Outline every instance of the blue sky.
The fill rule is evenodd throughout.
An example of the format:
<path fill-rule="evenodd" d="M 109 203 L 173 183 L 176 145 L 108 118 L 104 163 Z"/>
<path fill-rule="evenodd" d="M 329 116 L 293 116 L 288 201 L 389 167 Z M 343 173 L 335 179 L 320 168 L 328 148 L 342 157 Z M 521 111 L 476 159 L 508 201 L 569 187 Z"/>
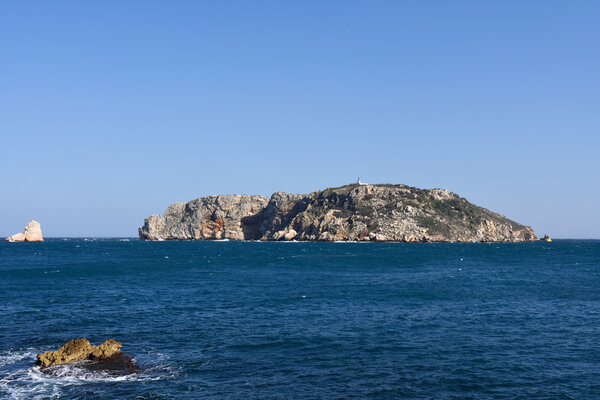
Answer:
<path fill-rule="evenodd" d="M 69 1 L 4 1 L 0 5 L 0 237 L 21 231 L 28 220 L 38 219 L 46 236 L 135 236 L 146 215 L 163 212 L 170 203 L 212 194 L 237 193 L 270 195 L 274 191 L 307 192 L 355 181 L 358 176 L 369 183 L 402 183 L 425 188 L 445 187 L 478 204 L 533 227 L 538 233 L 567 238 L 600 238 L 599 183 L 600 115 L 600 2 L 590 1 L 269 1 L 103 1 L 93 2 Z"/>

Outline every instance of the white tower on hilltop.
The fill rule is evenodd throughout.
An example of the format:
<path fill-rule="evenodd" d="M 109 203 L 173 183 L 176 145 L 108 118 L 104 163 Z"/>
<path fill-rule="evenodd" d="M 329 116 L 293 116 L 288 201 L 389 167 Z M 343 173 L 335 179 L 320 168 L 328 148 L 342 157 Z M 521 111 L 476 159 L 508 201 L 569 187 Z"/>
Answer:
<path fill-rule="evenodd" d="M 365 183 L 361 182 L 360 177 L 358 177 L 357 184 L 360 185 L 368 185 L 368 183 Z"/>

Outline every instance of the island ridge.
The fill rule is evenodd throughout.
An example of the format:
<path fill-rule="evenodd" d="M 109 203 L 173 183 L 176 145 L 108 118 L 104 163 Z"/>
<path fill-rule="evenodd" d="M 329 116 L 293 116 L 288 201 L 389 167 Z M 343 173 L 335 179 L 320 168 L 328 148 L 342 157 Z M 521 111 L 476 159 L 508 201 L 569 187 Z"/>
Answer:
<path fill-rule="evenodd" d="M 353 184 L 305 194 L 274 193 L 270 198 L 252 195 L 221 195 L 202 197 L 186 203 L 175 203 L 170 205 L 162 216 L 153 215 L 145 219 L 144 226 L 139 228 L 139 239 L 144 240 L 228 240 L 298 241 L 457 242 L 515 242 L 539 240 L 533 230 L 496 213 L 475 205 L 447 190 L 441 189 L 421 189 L 404 185 L 378 184 L 370 185 Z"/>

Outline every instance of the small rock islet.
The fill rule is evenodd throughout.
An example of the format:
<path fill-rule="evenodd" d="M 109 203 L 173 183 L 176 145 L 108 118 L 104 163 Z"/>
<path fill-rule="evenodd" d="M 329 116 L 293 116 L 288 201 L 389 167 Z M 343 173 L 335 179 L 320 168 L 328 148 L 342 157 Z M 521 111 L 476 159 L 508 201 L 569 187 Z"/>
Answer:
<path fill-rule="evenodd" d="M 136 367 L 133 363 L 132 357 L 121 352 L 122 344 L 114 339 L 109 339 L 97 346 L 91 345 L 87 338 L 71 339 L 57 351 L 50 351 L 37 354 L 36 363 L 41 369 L 45 369 L 54 366 L 66 365 L 79 362 L 88 361 L 90 363 L 83 365 L 89 369 L 102 369 L 111 371 L 117 373 L 132 373 L 136 371 Z"/>
<path fill-rule="evenodd" d="M 32 219 L 26 226 L 23 232 L 12 235 L 3 240 L 5 241 L 10 242 L 43 242 L 44 240 L 42 235 L 40 223 Z"/>

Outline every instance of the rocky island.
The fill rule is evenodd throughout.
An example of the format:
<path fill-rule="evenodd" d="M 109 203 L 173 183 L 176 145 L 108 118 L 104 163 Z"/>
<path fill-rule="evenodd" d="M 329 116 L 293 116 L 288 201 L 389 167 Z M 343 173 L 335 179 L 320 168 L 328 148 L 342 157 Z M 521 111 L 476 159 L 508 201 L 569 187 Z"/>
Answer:
<path fill-rule="evenodd" d="M 26 226 L 23 232 L 12 235 L 5 239 L 3 241 L 12 242 L 43 242 L 43 237 L 42 235 L 40 223 L 32 219 Z"/>
<path fill-rule="evenodd" d="M 162 216 L 153 215 L 145 219 L 144 226 L 139 228 L 139 239 L 144 240 L 212 240 L 227 239 L 231 240 L 292 241 L 354 241 L 435 242 L 514 242 L 539 240 L 532 229 L 486 209 L 475 205 L 447 190 L 439 189 L 421 189 L 404 185 L 378 184 L 370 185 L 359 183 L 317 191 L 309 194 L 293 194 L 277 192 L 270 197 L 247 195 L 222 195 L 202 197 L 186 203 L 175 203 L 170 205 Z"/>

